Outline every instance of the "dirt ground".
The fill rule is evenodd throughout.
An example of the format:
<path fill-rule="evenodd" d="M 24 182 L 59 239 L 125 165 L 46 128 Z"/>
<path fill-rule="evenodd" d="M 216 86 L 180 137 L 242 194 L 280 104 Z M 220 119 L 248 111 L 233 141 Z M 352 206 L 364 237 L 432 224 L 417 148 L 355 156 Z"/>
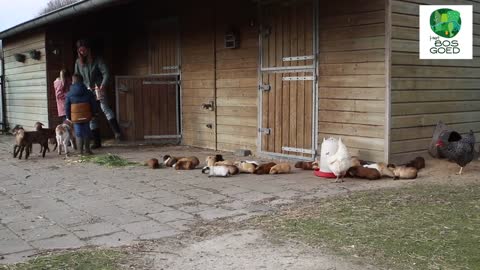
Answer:
<path fill-rule="evenodd" d="M 427 160 L 427 168 L 420 172 L 418 179 L 406 181 L 394 181 L 390 179 L 371 181 L 348 179 L 342 184 L 313 176 L 312 172 L 296 170 L 290 175 L 270 176 L 241 175 L 228 178 L 208 178 L 198 170 L 178 172 L 171 169 L 150 170 L 145 167 L 105 168 L 93 164 L 76 162 L 77 157 L 67 158 L 50 152 L 44 160 L 35 153 L 29 160 L 14 160 L 11 155 L 13 137 L 0 136 L 0 170 L 4 173 L 0 178 L 0 201 L 4 206 L 0 211 L 0 253 L 3 258 L 0 263 L 10 263 L 25 260 L 47 250 L 74 248 L 89 246 L 112 247 L 142 245 L 134 254 L 137 259 L 131 262 L 134 269 L 361 269 L 376 269 L 357 260 L 330 255 L 327 251 L 294 242 L 277 242 L 267 238 L 260 229 L 237 226 L 252 217 L 274 213 L 282 210 L 282 206 L 300 204 L 307 200 L 343 195 L 362 190 L 405 187 L 419 182 L 432 184 L 443 183 L 459 184 L 479 180 L 480 163 L 476 161 L 466 167 L 462 176 L 454 175 L 458 170 L 458 165 L 438 160 Z M 212 155 L 214 151 L 189 147 L 169 146 L 106 147 L 96 153 L 113 153 L 132 161 L 142 162 L 150 158 L 160 158 L 165 154 L 198 156 L 202 163 L 207 155 Z M 238 160 L 245 159 L 223 152 L 225 158 Z M 251 159 L 263 161 L 254 157 L 247 157 Z"/>

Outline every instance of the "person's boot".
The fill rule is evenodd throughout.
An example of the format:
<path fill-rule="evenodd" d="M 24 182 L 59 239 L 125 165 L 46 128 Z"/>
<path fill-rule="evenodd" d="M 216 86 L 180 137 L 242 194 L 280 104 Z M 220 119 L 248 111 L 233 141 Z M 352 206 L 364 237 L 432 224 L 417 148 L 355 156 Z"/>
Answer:
<path fill-rule="evenodd" d="M 116 119 L 117 118 L 113 118 L 108 121 L 112 130 L 113 130 L 115 137 L 115 141 L 120 141 L 121 135 L 121 130 Z"/>
<path fill-rule="evenodd" d="M 86 154 L 89 155 L 93 155 L 93 154 L 90 148 L 90 139 L 86 138 L 85 140 L 84 138 L 85 150 Z"/>
<path fill-rule="evenodd" d="M 84 153 L 84 139 L 80 137 L 76 137 L 77 150 L 78 148 L 80 151 L 80 155 L 83 155 Z"/>
<path fill-rule="evenodd" d="M 94 149 L 100 148 L 102 147 L 101 143 L 101 139 L 100 130 L 97 128 L 92 130 L 93 140 L 94 144 L 89 148 Z"/>

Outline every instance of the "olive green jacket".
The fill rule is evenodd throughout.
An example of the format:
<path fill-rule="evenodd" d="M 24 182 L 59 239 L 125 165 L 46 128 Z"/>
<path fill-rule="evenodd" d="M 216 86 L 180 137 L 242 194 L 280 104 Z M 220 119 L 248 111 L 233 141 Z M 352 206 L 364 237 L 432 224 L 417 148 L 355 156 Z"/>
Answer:
<path fill-rule="evenodd" d="M 110 77 L 109 71 L 103 59 L 99 58 L 94 58 L 93 63 L 85 63 L 83 66 L 77 58 L 75 65 L 75 73 L 83 75 L 84 83 L 88 87 L 86 88 L 94 89 L 95 85 L 102 86 L 106 87 L 109 81 Z"/>

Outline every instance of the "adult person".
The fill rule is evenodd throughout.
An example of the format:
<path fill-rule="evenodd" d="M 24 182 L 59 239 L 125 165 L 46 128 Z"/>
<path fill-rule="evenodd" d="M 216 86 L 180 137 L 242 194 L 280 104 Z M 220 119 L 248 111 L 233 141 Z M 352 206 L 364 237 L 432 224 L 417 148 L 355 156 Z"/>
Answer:
<path fill-rule="evenodd" d="M 105 93 L 110 77 L 109 71 L 107 66 L 101 57 L 94 55 L 91 45 L 87 40 L 79 40 L 76 44 L 78 57 L 75 63 L 75 72 L 83 76 L 84 83 L 88 90 L 95 91 L 96 99 L 100 103 L 100 107 L 107 119 L 112 130 L 113 130 L 116 140 L 119 140 L 121 136 L 121 131 L 114 113 L 108 104 L 106 93 Z M 93 149 L 101 147 L 101 136 L 98 121 L 95 117 L 90 123 L 90 126 L 94 140 L 94 144 L 91 149 Z"/>

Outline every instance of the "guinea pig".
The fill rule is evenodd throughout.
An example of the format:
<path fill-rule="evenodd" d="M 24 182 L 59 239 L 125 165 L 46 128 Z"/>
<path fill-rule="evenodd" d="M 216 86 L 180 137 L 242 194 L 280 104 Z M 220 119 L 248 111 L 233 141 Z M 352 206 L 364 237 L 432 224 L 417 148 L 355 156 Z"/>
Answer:
<path fill-rule="evenodd" d="M 254 173 L 255 169 L 259 166 L 258 165 L 256 162 L 242 161 L 237 161 L 239 162 L 235 162 L 235 166 L 237 166 L 240 172 L 243 173 Z"/>
<path fill-rule="evenodd" d="M 259 174 L 257 175 L 264 174 L 269 174 L 272 167 L 276 165 L 276 163 L 272 162 L 268 163 L 262 164 L 255 169 L 254 174 Z"/>
<path fill-rule="evenodd" d="M 381 176 L 380 172 L 376 169 L 367 168 L 362 166 L 356 166 L 349 168 L 347 171 L 347 175 L 351 177 L 353 177 L 371 180 L 376 180 L 381 178 Z"/>
<path fill-rule="evenodd" d="M 296 163 L 295 164 L 295 168 L 300 168 L 304 170 L 314 170 L 314 167 L 316 163 L 316 161 L 300 161 Z"/>
<path fill-rule="evenodd" d="M 178 160 L 173 166 L 174 169 L 175 167 L 175 170 L 190 170 L 194 169 L 199 165 L 199 161 L 197 157 L 191 156 L 193 157 L 187 157 L 179 159 Z"/>
<path fill-rule="evenodd" d="M 280 163 L 274 166 L 270 169 L 269 174 L 286 174 L 291 172 L 291 168 L 290 164 L 286 163 Z"/>
<path fill-rule="evenodd" d="M 209 177 L 227 177 L 231 175 L 230 172 L 229 168 L 225 166 L 207 166 L 202 169 L 202 173 L 207 174 L 209 174 L 208 178 Z"/>
<path fill-rule="evenodd" d="M 413 160 L 412 160 L 403 166 L 408 167 L 412 167 L 417 169 L 418 170 L 425 168 L 425 159 L 422 157 L 417 157 Z"/>
<path fill-rule="evenodd" d="M 158 159 L 154 158 L 147 160 L 144 165 L 147 166 L 152 169 L 158 169 L 160 166 Z"/>

